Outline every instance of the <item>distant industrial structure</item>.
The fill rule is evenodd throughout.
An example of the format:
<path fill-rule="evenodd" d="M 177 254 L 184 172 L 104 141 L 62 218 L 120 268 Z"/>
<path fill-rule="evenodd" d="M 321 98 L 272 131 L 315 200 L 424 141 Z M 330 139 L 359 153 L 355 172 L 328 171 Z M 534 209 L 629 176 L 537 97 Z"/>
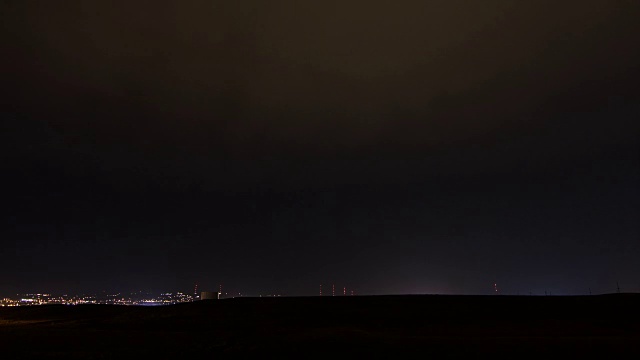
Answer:
<path fill-rule="evenodd" d="M 331 287 L 331 296 L 336 296 L 336 288 L 335 284 L 332 284 Z M 346 286 L 343 286 L 343 296 L 347 296 L 349 293 Z M 323 296 L 322 288 L 323 286 L 321 283 L 319 286 L 319 296 Z M 354 294 L 354 290 L 350 290 L 350 295 L 353 296 Z"/>
<path fill-rule="evenodd" d="M 220 299 L 221 292 L 201 292 L 200 300 L 215 300 Z"/>

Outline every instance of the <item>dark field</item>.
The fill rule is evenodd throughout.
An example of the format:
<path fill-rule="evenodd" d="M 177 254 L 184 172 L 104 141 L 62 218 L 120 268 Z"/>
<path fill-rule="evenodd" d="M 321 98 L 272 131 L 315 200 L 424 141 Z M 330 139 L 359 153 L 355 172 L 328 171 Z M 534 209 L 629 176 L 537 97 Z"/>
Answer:
<path fill-rule="evenodd" d="M 524 358 L 640 355 L 640 295 L 630 294 L 575 297 L 457 296 L 379 296 L 284 298 L 247 298 L 216 300 L 162 307 L 90 306 L 51 306 L 8 308 L 0 308 L 0 359 L 105 359 L 129 356 L 140 359 L 246 357 L 288 358 L 351 357 L 399 358 L 418 355 L 436 358 L 481 356 L 519 359 Z"/>

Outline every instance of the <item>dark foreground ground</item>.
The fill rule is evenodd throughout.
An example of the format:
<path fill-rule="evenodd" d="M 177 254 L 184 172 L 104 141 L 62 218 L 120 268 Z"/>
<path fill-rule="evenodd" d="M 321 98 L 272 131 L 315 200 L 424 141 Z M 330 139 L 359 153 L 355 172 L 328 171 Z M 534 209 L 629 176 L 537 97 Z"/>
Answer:
<path fill-rule="evenodd" d="M 0 359 L 96 359 L 125 358 L 154 359 L 179 358 L 208 359 L 236 357 L 293 358 L 397 358 L 421 356 L 436 358 L 473 358 L 479 356 L 520 359 L 525 358 L 573 358 L 590 356 L 640 356 L 640 294 L 616 294 L 610 295 L 575 297 L 455 296 L 404 296 L 277 298 L 246 298 L 208 301 L 163 307 L 85 306 L 51 306 L 8 308 L 0 308 Z"/>

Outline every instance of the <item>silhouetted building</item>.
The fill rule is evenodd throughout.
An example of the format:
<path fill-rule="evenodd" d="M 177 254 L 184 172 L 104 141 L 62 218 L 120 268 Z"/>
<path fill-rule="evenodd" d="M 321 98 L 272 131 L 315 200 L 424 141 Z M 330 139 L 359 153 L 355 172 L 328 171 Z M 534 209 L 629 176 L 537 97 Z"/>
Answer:
<path fill-rule="evenodd" d="M 208 300 L 219 299 L 220 297 L 220 292 L 201 292 L 201 296 L 200 299 L 203 300 Z"/>

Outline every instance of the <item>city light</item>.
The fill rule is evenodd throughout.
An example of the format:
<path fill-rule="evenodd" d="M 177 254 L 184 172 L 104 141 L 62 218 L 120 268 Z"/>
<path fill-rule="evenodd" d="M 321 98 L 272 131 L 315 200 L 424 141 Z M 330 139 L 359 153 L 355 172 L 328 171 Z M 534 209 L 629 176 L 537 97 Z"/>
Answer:
<path fill-rule="evenodd" d="M 192 302 L 198 299 L 198 296 L 185 294 L 181 292 L 166 292 L 156 296 L 148 293 L 138 292 L 126 295 L 121 293 L 110 294 L 70 295 L 66 294 L 58 296 L 54 296 L 50 294 L 39 293 L 33 294 L 17 294 L 15 298 L 4 298 L 0 299 L 0 307 L 23 306 L 52 305 L 71 305 L 94 304 L 125 305 L 170 305 L 174 304 Z"/>

